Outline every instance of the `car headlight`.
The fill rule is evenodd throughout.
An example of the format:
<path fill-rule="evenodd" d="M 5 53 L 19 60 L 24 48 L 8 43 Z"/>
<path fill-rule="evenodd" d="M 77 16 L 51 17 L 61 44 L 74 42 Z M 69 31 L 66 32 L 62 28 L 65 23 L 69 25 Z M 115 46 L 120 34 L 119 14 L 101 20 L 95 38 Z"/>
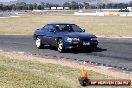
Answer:
<path fill-rule="evenodd" d="M 69 42 L 76 41 L 80 41 L 80 39 L 78 38 L 69 38 L 68 36 L 67 41 Z"/>
<path fill-rule="evenodd" d="M 72 38 L 69 38 L 68 36 L 67 40 L 68 42 L 72 42 Z"/>
<path fill-rule="evenodd" d="M 97 38 L 91 38 L 91 40 L 97 40 Z"/>

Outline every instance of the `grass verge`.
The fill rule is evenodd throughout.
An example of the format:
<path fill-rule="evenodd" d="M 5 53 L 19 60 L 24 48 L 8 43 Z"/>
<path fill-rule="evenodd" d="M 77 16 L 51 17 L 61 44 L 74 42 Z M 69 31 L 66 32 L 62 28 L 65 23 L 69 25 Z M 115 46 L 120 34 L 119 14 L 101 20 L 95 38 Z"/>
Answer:
<path fill-rule="evenodd" d="M 20 17 L 15 18 L 9 17 L 11 18 L 6 18 L 0 19 L 0 34 L 19 34 L 29 35 L 33 34 L 34 30 L 41 27 L 50 22 L 68 22 L 77 24 L 83 28 L 86 29 L 86 32 L 98 35 L 99 36 L 124 36 L 128 37 L 132 35 L 132 29 L 131 31 L 132 25 L 131 26 L 132 21 L 132 17 L 105 17 L 87 16 L 74 16 L 70 15 L 66 16 L 56 16 L 50 15 L 52 16 L 44 15 L 31 15 L 29 16 L 25 15 Z"/>
<path fill-rule="evenodd" d="M 43 63 L 35 61 L 23 60 L 19 60 L 15 59 L 12 57 L 7 56 L 0 54 L 0 88 L 83 88 L 79 85 L 78 78 L 80 75 L 80 70 L 75 68 L 72 68 L 67 66 L 63 66 L 55 64 L 47 63 Z M 89 75 L 90 79 L 109 79 L 112 77 L 108 77 L 108 76 L 93 72 L 94 71 L 89 71 Z M 98 87 L 92 86 L 87 87 L 90 88 L 107 88 L 102 86 Z M 115 87 L 118 88 L 126 88 L 124 87 Z M 116 88 L 114 87 L 106 87 L 109 88 Z M 131 87 L 126 87 L 129 88 Z"/>

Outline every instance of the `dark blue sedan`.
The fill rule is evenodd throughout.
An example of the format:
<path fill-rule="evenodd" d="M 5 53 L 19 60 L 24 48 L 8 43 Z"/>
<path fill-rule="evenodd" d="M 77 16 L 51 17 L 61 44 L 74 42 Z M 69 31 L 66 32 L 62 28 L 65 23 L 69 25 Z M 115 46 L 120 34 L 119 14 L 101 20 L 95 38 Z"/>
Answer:
<path fill-rule="evenodd" d="M 39 49 L 44 48 L 45 45 L 48 45 L 57 47 L 57 48 L 59 52 L 63 52 L 67 49 L 80 48 L 92 48 L 97 47 L 98 43 L 97 38 L 96 36 L 91 34 L 85 33 L 85 30 L 81 29 L 80 27 L 75 24 L 65 23 L 50 23 L 41 28 L 36 30 L 37 31 L 35 31 L 33 36 L 36 41 L 36 47 Z"/>

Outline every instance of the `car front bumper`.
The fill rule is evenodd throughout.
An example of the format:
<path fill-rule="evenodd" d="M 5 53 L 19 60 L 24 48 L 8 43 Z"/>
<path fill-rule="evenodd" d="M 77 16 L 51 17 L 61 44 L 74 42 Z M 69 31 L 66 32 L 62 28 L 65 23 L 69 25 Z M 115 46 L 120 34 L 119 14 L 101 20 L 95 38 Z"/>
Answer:
<path fill-rule="evenodd" d="M 95 47 L 98 45 L 98 41 L 90 41 L 86 42 L 66 42 L 65 45 L 65 49 L 71 49 L 78 48 L 83 49 Z"/>

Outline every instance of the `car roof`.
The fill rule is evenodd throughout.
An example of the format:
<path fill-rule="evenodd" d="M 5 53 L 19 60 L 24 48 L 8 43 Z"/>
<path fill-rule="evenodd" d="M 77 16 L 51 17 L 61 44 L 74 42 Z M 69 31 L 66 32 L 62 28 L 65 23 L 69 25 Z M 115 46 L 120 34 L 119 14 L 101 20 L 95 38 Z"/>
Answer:
<path fill-rule="evenodd" d="M 58 25 L 65 24 L 70 25 L 74 23 L 64 23 L 60 22 L 56 23 L 58 22 L 52 22 L 54 23 L 49 23 L 46 25 Z"/>

